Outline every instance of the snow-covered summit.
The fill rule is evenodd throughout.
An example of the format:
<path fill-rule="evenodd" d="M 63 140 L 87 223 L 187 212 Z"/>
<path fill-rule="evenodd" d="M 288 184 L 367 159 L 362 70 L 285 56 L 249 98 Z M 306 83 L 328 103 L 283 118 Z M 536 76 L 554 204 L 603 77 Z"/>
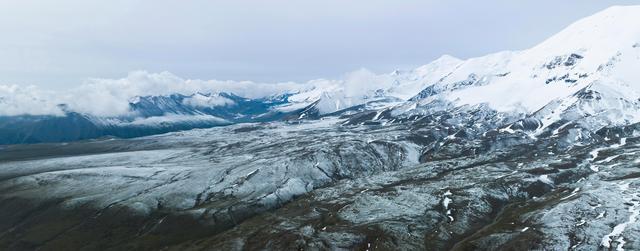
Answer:
<path fill-rule="evenodd" d="M 444 99 L 462 104 L 475 104 L 486 103 L 498 111 L 509 111 L 518 110 L 530 113 L 535 112 L 554 100 L 569 96 L 589 85 L 606 82 L 630 85 L 640 79 L 634 71 L 640 68 L 640 6 L 615 6 L 573 23 L 557 34 L 530 49 L 519 51 L 504 51 L 480 57 L 463 60 L 446 55 L 428 64 L 409 71 L 395 71 L 389 74 L 366 76 L 367 84 L 359 85 L 361 91 L 357 93 L 349 93 L 344 86 L 349 86 L 349 81 L 336 81 L 333 85 L 294 95 L 293 99 L 320 100 L 324 114 L 369 101 L 374 97 L 392 97 L 403 100 L 421 100 Z M 640 90 L 640 85 L 633 89 Z"/>
<path fill-rule="evenodd" d="M 460 63 L 450 71 L 436 74 L 430 79 L 440 79 L 428 85 L 415 99 L 423 103 L 436 99 L 443 99 L 459 104 L 476 104 L 485 103 L 499 111 L 523 110 L 529 113 L 535 112 L 551 102 L 568 97 L 588 86 L 607 85 L 607 89 L 628 89 L 629 91 L 607 93 L 632 102 L 638 102 L 637 94 L 640 90 L 640 75 L 636 71 L 640 66 L 640 6 L 619 6 L 612 7 L 576 22 L 559 33 L 530 49 L 512 52 L 501 52 L 482 57 L 469 59 Z"/>
<path fill-rule="evenodd" d="M 557 34 L 553 36 L 526 52 L 530 55 L 560 54 L 572 51 L 580 50 L 595 61 L 600 60 L 605 60 L 619 50 L 632 46 L 636 43 L 640 42 L 640 5 L 635 6 L 616 6 L 610 7 L 591 16 L 587 17 L 575 22 Z"/>

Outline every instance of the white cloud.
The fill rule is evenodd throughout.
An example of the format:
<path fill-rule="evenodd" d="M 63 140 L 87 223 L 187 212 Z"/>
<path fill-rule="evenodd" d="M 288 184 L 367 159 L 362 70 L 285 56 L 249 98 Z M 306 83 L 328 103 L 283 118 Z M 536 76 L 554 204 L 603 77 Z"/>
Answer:
<path fill-rule="evenodd" d="M 28 114 L 29 115 L 60 115 L 64 114 L 57 104 L 64 104 L 72 111 L 99 116 L 114 116 L 125 115 L 129 113 L 129 101 L 138 96 L 151 96 L 177 94 L 190 95 L 197 93 L 208 93 L 229 92 L 246 98 L 256 98 L 279 94 L 286 92 L 296 92 L 310 88 L 311 83 L 301 84 L 291 82 L 270 84 L 256 83 L 248 81 L 236 82 L 237 81 L 199 80 L 184 79 L 168 72 L 150 73 L 143 71 L 130 72 L 127 77 L 119 79 L 90 79 L 80 86 L 64 92 L 43 91 L 34 86 L 22 87 L 15 85 L 0 85 L 0 115 L 9 116 Z M 193 105 L 203 105 L 214 106 L 232 104 L 233 101 L 220 97 L 206 99 L 201 97 L 187 100 Z"/>
<path fill-rule="evenodd" d="M 391 86 L 392 82 L 388 75 L 378 75 L 366 69 L 363 68 L 349 73 L 345 76 L 344 85 L 344 92 L 347 97 L 356 97 L 366 95 L 375 90 L 380 89 L 386 89 Z"/>
<path fill-rule="evenodd" d="M 10 116 L 27 114 L 34 115 L 63 115 L 62 111 L 51 97 L 55 95 L 51 92 L 43 91 L 34 86 L 21 87 L 16 85 L 0 85 L 0 115 Z"/>
<path fill-rule="evenodd" d="M 69 108 L 75 111 L 101 116 L 115 116 L 127 114 L 129 110 L 129 101 L 138 96 L 151 96 L 176 94 L 191 95 L 197 93 L 208 93 L 229 92 L 246 98 L 257 98 L 292 91 L 298 91 L 306 88 L 310 85 L 290 82 L 286 83 L 266 84 L 247 81 L 238 82 L 234 81 L 200 80 L 183 79 L 169 72 L 153 73 L 142 71 L 130 72 L 127 77 L 120 79 L 91 79 L 79 87 L 71 90 L 60 102 L 68 104 Z M 190 99 L 191 105 L 207 105 L 212 106 L 229 104 L 233 101 L 222 99 L 198 100 Z"/>
<path fill-rule="evenodd" d="M 238 81 L 200 80 L 184 79 L 168 72 L 154 73 L 149 73 L 145 71 L 132 71 L 126 77 L 118 79 L 90 79 L 80 86 L 63 92 L 43 91 L 34 86 L 22 87 L 14 85 L 0 85 L 0 115 L 9 116 L 25 114 L 36 115 L 63 115 L 62 110 L 57 106 L 64 103 L 69 110 L 82 113 L 105 117 L 128 115 L 130 111 L 129 103 L 139 96 L 155 96 L 175 94 L 194 95 L 184 101 L 186 105 L 205 107 L 223 106 L 235 104 L 232 100 L 222 97 L 218 93 L 227 92 L 248 98 L 258 98 L 287 93 L 303 93 L 291 98 L 295 101 L 315 101 L 324 93 L 330 93 L 341 100 L 342 105 L 361 103 L 363 98 L 372 94 L 376 89 L 387 89 L 392 82 L 387 74 L 377 75 L 365 68 L 346 74 L 343 79 L 337 80 L 316 79 L 303 83 L 288 82 L 280 83 L 257 83 L 249 81 Z M 201 94 L 212 94 L 207 96 Z"/>
<path fill-rule="evenodd" d="M 183 101 L 184 104 L 195 107 L 214 107 L 221 106 L 234 105 L 235 103 L 233 100 L 214 94 L 208 96 L 204 95 L 198 93 L 191 97 L 187 98 Z"/>

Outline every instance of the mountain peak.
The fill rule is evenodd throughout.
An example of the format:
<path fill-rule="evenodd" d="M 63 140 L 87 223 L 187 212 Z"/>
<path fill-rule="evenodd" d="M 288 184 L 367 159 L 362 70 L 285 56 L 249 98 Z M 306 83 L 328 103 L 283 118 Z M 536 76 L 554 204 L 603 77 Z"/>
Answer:
<path fill-rule="evenodd" d="M 430 64 L 420 67 L 417 71 L 428 77 L 427 86 L 418 97 L 427 102 L 435 98 L 448 100 L 457 104 L 488 104 L 491 108 L 501 111 L 521 110 L 532 113 L 555 100 L 561 100 L 594 83 L 598 83 L 609 86 L 614 89 L 626 88 L 632 91 L 606 93 L 613 100 L 637 100 L 640 87 L 637 71 L 640 67 L 640 10 L 640 6 L 615 6 L 579 20 L 533 48 L 515 52 L 502 52 L 458 62 L 448 56 L 444 56 Z M 610 104 L 601 102 L 597 104 L 607 108 Z M 445 62 L 456 62 L 443 68 Z M 446 69 L 445 71 L 435 71 L 439 68 Z"/>
<path fill-rule="evenodd" d="M 573 23 L 560 32 L 530 50 L 530 54 L 568 53 L 577 51 L 581 51 L 592 54 L 601 54 L 596 56 L 611 56 L 619 50 L 623 48 L 632 46 L 640 41 L 640 9 L 640 5 L 633 6 L 613 6 L 577 21 Z"/>
<path fill-rule="evenodd" d="M 456 63 L 462 62 L 462 60 L 456 57 L 446 54 L 444 54 L 437 59 L 432 62 L 443 63 L 457 62 Z"/>

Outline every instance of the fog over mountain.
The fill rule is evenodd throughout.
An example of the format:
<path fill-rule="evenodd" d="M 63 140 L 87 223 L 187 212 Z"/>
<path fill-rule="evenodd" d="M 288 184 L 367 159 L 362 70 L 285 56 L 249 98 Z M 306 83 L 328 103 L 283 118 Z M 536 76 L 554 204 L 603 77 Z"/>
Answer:
<path fill-rule="evenodd" d="M 64 104 L 74 111 L 81 112 L 97 116 L 112 116 L 125 115 L 130 112 L 129 103 L 132 99 L 142 96 L 158 96 L 176 94 L 190 95 L 200 93 L 226 92 L 249 98 L 261 98 L 286 93 L 295 93 L 314 88 L 326 88 L 333 85 L 342 87 L 346 95 L 355 96 L 360 95 L 370 90 L 382 87 L 390 84 L 388 80 L 384 79 L 384 75 L 377 75 L 365 69 L 347 73 L 342 79 L 334 80 L 317 79 L 302 83 L 287 82 L 281 83 L 258 83 L 247 81 L 194 80 L 181 78 L 169 72 L 153 73 L 142 71 L 130 72 L 125 78 L 117 79 L 90 79 L 80 86 L 62 91 L 54 91 L 44 90 L 36 86 L 0 85 L 0 97 L 3 101 L 0 105 L 0 115 L 61 115 L 62 111 L 58 106 Z"/>

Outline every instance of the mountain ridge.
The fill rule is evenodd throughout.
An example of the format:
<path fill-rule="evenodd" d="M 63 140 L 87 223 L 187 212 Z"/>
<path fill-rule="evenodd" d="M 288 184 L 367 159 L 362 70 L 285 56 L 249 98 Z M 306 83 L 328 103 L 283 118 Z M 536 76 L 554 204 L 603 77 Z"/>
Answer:
<path fill-rule="evenodd" d="M 463 60 L 448 55 L 444 55 L 428 64 L 409 70 L 377 75 L 365 70 L 357 71 L 347 76 L 344 80 L 311 82 L 305 87 L 271 94 L 263 97 L 245 98 L 231 92 L 195 92 L 191 94 L 178 94 L 135 96 L 130 99 L 128 113 L 118 116 L 99 116 L 75 111 L 63 104 L 65 114 L 52 116 L 38 116 L 32 123 L 41 123 L 45 119 L 60 120 L 59 116 L 80 115 L 96 123 L 96 127 L 117 127 L 121 125 L 141 125 L 148 121 L 148 126 L 174 123 L 177 127 L 189 129 L 189 123 L 200 127 L 223 125 L 233 123 L 274 121 L 285 118 L 311 119 L 353 109 L 348 108 L 373 109 L 361 105 L 369 103 L 386 104 L 378 107 L 396 107 L 394 111 L 425 105 L 437 99 L 450 102 L 453 106 L 487 104 L 492 109 L 503 112 L 528 113 L 548 125 L 563 116 L 541 117 L 539 110 L 558 100 L 569 98 L 588 86 L 609 91 L 601 94 L 612 100 L 619 98 L 627 101 L 627 106 L 618 106 L 612 102 L 591 102 L 601 106 L 595 110 L 606 110 L 608 105 L 616 106 L 618 116 L 601 116 L 601 124 L 627 124 L 638 120 L 638 116 L 630 108 L 637 107 L 640 96 L 640 81 L 633 69 L 640 69 L 640 30 L 628 25 L 640 16 L 640 6 L 614 6 L 573 23 L 558 33 L 529 49 L 518 51 L 505 51 Z M 1 116 L 4 121 L 16 120 L 24 123 L 34 116 Z M 20 130 L 6 122 L 0 125 L 0 130 Z M 316 115 L 306 117 L 298 113 L 312 110 Z M 0 139 L 0 143 L 27 143 Z M 576 115 L 563 115 L 566 119 Z M 144 82 L 148 78 L 137 77 Z M 34 125 L 25 125 L 32 128 L 39 127 Z M 145 133 L 138 136 L 153 134 Z"/>

